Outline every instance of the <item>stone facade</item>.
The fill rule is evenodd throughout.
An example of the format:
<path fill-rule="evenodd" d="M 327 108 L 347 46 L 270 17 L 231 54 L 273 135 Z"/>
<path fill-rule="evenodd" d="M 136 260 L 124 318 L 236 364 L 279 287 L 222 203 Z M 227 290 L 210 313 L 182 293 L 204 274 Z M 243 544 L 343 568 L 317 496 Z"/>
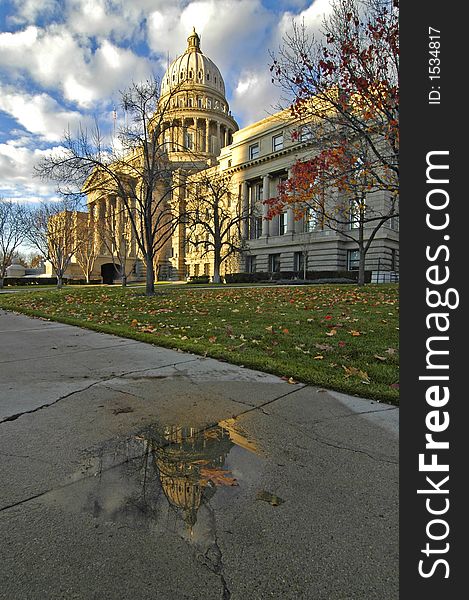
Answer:
<path fill-rule="evenodd" d="M 339 233 L 319 226 L 311 216 L 295 220 L 291 209 L 269 221 L 265 219 L 267 208 L 261 201 L 276 195 L 278 183 L 288 177 L 292 166 L 298 159 L 311 157 L 319 148 L 310 131 L 292 122 L 288 111 L 277 113 L 240 130 L 230 111 L 225 95 L 225 85 L 219 69 L 201 50 L 199 37 L 194 30 L 189 37 L 186 52 L 172 62 L 162 80 L 160 103 L 168 123 L 165 146 L 169 159 L 175 166 L 173 177 L 179 179 L 171 197 L 174 210 L 184 213 L 188 185 L 197 180 L 198 174 L 209 169 L 213 176 L 229 178 L 233 196 L 233 210 L 244 210 L 249 214 L 242 226 L 243 251 L 222 264 L 221 274 L 242 271 L 283 272 L 301 272 L 306 259 L 307 270 L 353 270 L 358 267 L 356 244 Z M 158 257 L 158 279 L 184 280 L 191 275 L 213 274 L 213 259 L 210 254 L 203 256 L 190 242 L 185 225 L 183 221 Z M 367 255 L 366 269 L 397 272 L 399 263 L 398 220 L 394 219 L 387 222 L 379 231 Z M 98 225 L 108 218 L 119 199 L 109 196 L 102 198 L 89 193 L 89 207 Z M 133 267 L 133 278 L 143 277 L 145 270 L 134 243 L 128 258 Z M 103 249 L 94 269 L 95 276 L 102 276 L 103 266 L 112 262 L 110 254 Z M 376 193 L 366 200 L 377 207 L 387 201 L 383 193 Z M 294 129 L 300 135 L 292 136 Z M 76 263 L 70 268 L 75 271 Z"/>

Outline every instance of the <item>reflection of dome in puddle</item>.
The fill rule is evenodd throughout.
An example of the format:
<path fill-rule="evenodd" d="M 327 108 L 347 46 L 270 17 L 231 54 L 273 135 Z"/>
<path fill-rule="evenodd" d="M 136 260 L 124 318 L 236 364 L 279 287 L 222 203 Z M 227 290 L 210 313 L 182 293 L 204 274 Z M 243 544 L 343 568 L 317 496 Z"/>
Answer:
<path fill-rule="evenodd" d="M 215 487 L 207 474 L 212 469 L 222 469 L 226 458 L 233 445 L 228 432 L 220 427 L 199 430 L 191 427 L 168 426 L 161 430 L 150 430 L 143 435 L 154 458 L 162 488 L 167 499 L 172 506 L 182 509 L 184 513 L 184 521 L 192 528 L 197 520 L 197 512 L 201 505 L 212 497 L 215 492 Z"/>

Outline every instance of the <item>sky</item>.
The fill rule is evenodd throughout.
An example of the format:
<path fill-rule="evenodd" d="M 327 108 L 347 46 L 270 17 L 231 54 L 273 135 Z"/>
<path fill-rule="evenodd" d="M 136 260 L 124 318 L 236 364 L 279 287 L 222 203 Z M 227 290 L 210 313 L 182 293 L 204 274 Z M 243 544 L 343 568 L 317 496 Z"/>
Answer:
<path fill-rule="evenodd" d="M 54 198 L 54 185 L 34 177 L 34 166 L 46 154 L 59 147 L 65 130 L 76 131 L 79 125 L 88 127 L 97 119 L 103 129 L 111 132 L 113 127 L 113 110 L 119 103 L 119 91 L 152 75 L 162 78 L 168 63 L 185 51 L 187 38 L 194 25 L 201 38 L 201 49 L 219 68 L 225 81 L 227 100 L 240 128 L 273 113 L 282 93 L 271 83 L 269 51 L 278 49 L 293 20 L 304 20 L 312 32 L 318 32 L 324 14 L 329 12 L 329 0 L 172 0 L 0 0 L 0 197 L 31 203 Z M 124 117 L 117 107 L 117 126 Z"/>

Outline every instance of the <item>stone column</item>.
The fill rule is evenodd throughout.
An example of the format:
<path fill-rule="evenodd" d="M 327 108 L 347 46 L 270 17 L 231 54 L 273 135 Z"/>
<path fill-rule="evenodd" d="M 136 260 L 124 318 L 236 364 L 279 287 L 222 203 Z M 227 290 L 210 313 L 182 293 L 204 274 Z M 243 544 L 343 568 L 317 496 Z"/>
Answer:
<path fill-rule="evenodd" d="M 243 217 L 242 222 L 242 239 L 246 240 L 248 239 L 249 221 L 249 190 L 247 182 L 243 181 L 241 185 L 241 208 Z"/>
<path fill-rule="evenodd" d="M 265 237 L 269 236 L 269 228 L 270 222 L 266 219 L 268 211 L 268 206 L 263 203 L 262 206 L 262 236 Z M 265 175 L 263 178 L 263 189 L 262 200 L 269 199 L 270 195 L 270 175 Z"/>
<path fill-rule="evenodd" d="M 287 211 L 287 233 L 295 233 L 295 222 L 293 209 L 290 207 L 288 207 L 286 213 Z M 290 167 L 287 171 L 287 176 L 289 180 L 291 176 L 291 170 Z"/>
<path fill-rule="evenodd" d="M 228 144 L 228 129 L 225 125 L 224 130 L 224 146 L 227 146 Z"/>
<path fill-rule="evenodd" d="M 207 117 L 205 120 L 206 124 L 205 141 L 205 150 L 208 154 L 210 151 L 210 121 Z"/>
<path fill-rule="evenodd" d="M 220 122 L 217 121 L 216 126 L 217 124 L 217 134 L 216 132 L 217 145 L 216 152 L 218 152 L 221 147 L 221 137 L 220 126 Z"/>
<path fill-rule="evenodd" d="M 198 118 L 194 118 L 195 136 L 195 148 L 194 148 L 196 152 L 202 151 L 201 134 L 201 130 L 199 126 L 200 119 Z"/>

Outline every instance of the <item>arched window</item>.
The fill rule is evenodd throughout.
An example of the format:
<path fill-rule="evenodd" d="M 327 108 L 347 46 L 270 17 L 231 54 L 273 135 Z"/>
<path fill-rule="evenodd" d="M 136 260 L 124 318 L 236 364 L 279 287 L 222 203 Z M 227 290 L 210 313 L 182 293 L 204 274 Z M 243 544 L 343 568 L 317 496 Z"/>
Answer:
<path fill-rule="evenodd" d="M 207 80 L 210 80 L 210 75 L 208 72 L 206 78 L 207 76 Z"/>
<path fill-rule="evenodd" d="M 191 69 L 189 72 L 189 78 L 192 79 L 193 77 L 193 72 Z"/>

